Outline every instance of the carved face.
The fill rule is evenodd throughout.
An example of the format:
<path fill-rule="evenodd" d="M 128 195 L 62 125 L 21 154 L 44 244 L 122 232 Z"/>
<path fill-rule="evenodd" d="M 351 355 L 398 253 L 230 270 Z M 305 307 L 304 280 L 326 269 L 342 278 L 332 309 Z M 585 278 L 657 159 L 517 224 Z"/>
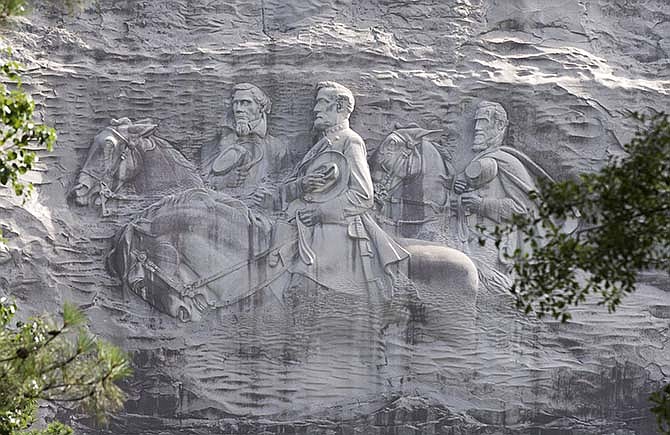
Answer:
<path fill-rule="evenodd" d="M 318 130 L 323 130 L 327 128 L 332 127 L 340 123 L 347 118 L 346 110 L 338 105 L 336 92 L 334 89 L 322 88 L 317 95 L 315 105 L 313 110 L 314 114 L 314 127 Z"/>
<path fill-rule="evenodd" d="M 254 98 L 251 90 L 239 90 L 234 93 L 232 104 L 233 106 L 233 113 L 236 123 L 244 122 L 245 123 L 253 123 L 261 118 L 261 108 Z"/>
<path fill-rule="evenodd" d="M 472 149 L 476 152 L 482 151 L 490 147 L 499 146 L 502 142 L 502 138 L 506 126 L 504 121 L 496 118 L 492 110 L 485 108 L 477 110 L 475 117 L 474 134 L 473 146 Z"/>

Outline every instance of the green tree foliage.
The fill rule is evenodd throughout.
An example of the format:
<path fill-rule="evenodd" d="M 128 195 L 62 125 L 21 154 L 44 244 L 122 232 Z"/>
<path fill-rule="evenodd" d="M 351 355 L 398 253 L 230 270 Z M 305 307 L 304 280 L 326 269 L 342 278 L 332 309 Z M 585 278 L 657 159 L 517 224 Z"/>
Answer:
<path fill-rule="evenodd" d="M 79 405 L 104 421 L 105 414 L 120 409 L 123 403 L 124 395 L 115 382 L 130 375 L 130 367 L 124 354 L 117 348 L 104 341 L 98 340 L 86 330 L 86 316 L 71 304 L 65 304 L 59 320 L 54 320 L 49 316 L 33 318 L 25 323 L 16 322 L 15 327 L 11 326 L 17 306 L 3 298 L 0 302 L 0 434 L 11 434 L 29 428 L 34 421 L 39 400 L 60 403 L 70 403 Z M 33 431 L 34 434 L 69 434 L 72 430 L 59 423 L 54 423 L 44 431 Z"/>
<path fill-rule="evenodd" d="M 10 16 L 19 15 L 26 13 L 26 0 L 0 0 L 0 19 L 4 19 Z"/>
<path fill-rule="evenodd" d="M 129 375 L 130 369 L 127 359 L 119 349 L 104 341 L 97 340 L 86 331 L 86 317 L 72 305 L 65 304 L 60 321 L 54 320 L 48 316 L 30 319 L 27 323 L 12 322 L 18 307 L 3 297 L 0 301 L 0 435 L 18 434 L 45 435 L 72 435 L 72 429 L 58 422 L 51 423 L 46 429 L 25 432 L 35 421 L 37 408 L 40 401 L 79 405 L 103 421 L 107 412 L 118 410 L 122 406 L 124 395 L 115 382 Z M 19 65 L 9 60 L 0 66 L 4 84 L 0 82 L 0 185 L 11 186 L 18 197 L 28 195 L 32 189 L 31 184 L 23 182 L 20 177 L 32 168 L 37 159 L 36 150 L 51 149 L 57 137 L 53 128 L 33 122 L 35 105 L 31 97 L 23 91 L 19 74 Z M 0 14 L 15 14 L 18 2 L 4 2 L 0 7 Z"/>
<path fill-rule="evenodd" d="M 661 390 L 652 394 L 650 398 L 654 406 L 651 410 L 656 416 L 658 426 L 660 433 L 666 435 L 670 434 L 670 383 Z"/>
<path fill-rule="evenodd" d="M 26 13 L 30 10 L 31 4 L 35 4 L 38 0 L 33 0 L 32 2 L 29 0 L 0 0 L 0 21 L 12 16 L 22 15 Z M 68 13 L 73 13 L 86 4 L 87 0 L 48 0 L 46 1 L 59 9 L 66 11 Z"/>
<path fill-rule="evenodd" d="M 11 185 L 17 195 L 29 194 L 32 189 L 32 185 L 21 181 L 20 176 L 31 170 L 37 159 L 37 150 L 44 149 L 51 150 L 56 139 L 56 134 L 53 128 L 37 123 L 33 120 L 35 104 L 31 96 L 23 91 L 19 73 L 20 65 L 13 61 L 8 61 L 0 66 L 0 72 L 5 79 L 5 83 L 0 83 L 0 185 Z"/>
<path fill-rule="evenodd" d="M 533 196 L 539 211 L 533 216 L 516 216 L 510 225 L 496 229 L 495 235 L 498 240 L 515 231 L 520 231 L 531 249 L 517 251 L 507 256 L 514 261 L 515 280 L 511 290 L 519 307 L 540 317 L 549 314 L 564 321 L 570 318 L 569 307 L 585 301 L 589 294 L 599 295 L 599 303 L 614 311 L 624 295 L 634 291 L 639 271 L 652 270 L 670 272 L 670 124 L 667 116 L 662 114 L 648 119 L 635 115 L 645 125 L 625 147 L 625 156 L 611 159 L 608 165 L 598 172 L 581 175 L 578 180 L 569 180 L 553 184 L 543 184 Z M 558 223 L 575 217 L 576 210 L 580 216 L 580 228 L 568 234 Z"/>
<path fill-rule="evenodd" d="M 509 225 L 496 228 L 494 235 L 499 246 L 503 238 L 516 231 L 520 231 L 531 250 L 517 250 L 507 257 L 514 261 L 513 267 L 515 278 L 511 291 L 518 307 L 539 317 L 549 314 L 566 322 L 570 317 L 569 308 L 586 301 L 587 296 L 593 295 L 612 312 L 617 308 L 623 296 L 634 291 L 638 275 L 642 270 L 670 274 L 670 124 L 667 115 L 661 114 L 648 118 L 633 114 L 642 123 L 642 127 L 625 147 L 624 157 L 614 158 L 599 172 L 581 175 L 579 179 L 541 185 L 539 191 L 533 194 L 539 212 L 533 216 L 515 216 Z M 660 433 L 670 435 L 670 384 L 650 397 L 654 405 L 652 412 L 656 415 Z M 574 232 L 565 232 L 559 223 L 578 217 L 581 224 Z"/>

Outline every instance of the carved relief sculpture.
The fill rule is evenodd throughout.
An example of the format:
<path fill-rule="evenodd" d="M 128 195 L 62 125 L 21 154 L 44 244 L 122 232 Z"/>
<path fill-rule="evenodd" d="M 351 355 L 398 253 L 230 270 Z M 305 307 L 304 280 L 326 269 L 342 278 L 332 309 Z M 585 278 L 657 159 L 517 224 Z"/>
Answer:
<path fill-rule="evenodd" d="M 128 400 L 105 432 L 143 435 L 239 433 L 494 434 L 649 435 L 656 429 L 647 396 L 670 381 L 670 346 L 666 345 L 670 315 L 670 278 L 655 270 L 642 270 L 637 291 L 613 314 L 588 299 L 573 311 L 569 325 L 520 313 L 509 290 L 515 276 L 503 253 L 518 249 L 535 256 L 543 247 L 542 233 L 531 246 L 513 233 L 497 249 L 491 238 L 481 247 L 482 227 L 489 232 L 516 213 L 531 217 L 538 212 L 529 194 L 551 176 L 562 179 L 580 177 L 623 157 L 636 130 L 648 127 L 628 117 L 625 108 L 649 115 L 670 110 L 670 0 L 620 1 L 477 0 L 391 1 L 282 0 L 280 1 L 93 1 L 66 19 L 46 2 L 36 1 L 25 16 L 8 20 L 4 38 L 23 67 L 24 92 L 33 95 L 36 119 L 57 128 L 59 139 L 54 151 L 35 150 L 39 158 L 23 181 L 34 183 L 33 195 L 23 203 L 7 187 L 1 196 L 0 295 L 18 301 L 28 315 L 57 310 L 68 299 L 90 318 L 89 331 L 126 349 L 135 374 L 122 385 Z M 85 433 L 104 432 L 67 405 L 54 411 Z M 563 232 L 588 228 L 587 218 L 552 224 Z"/>
<path fill-rule="evenodd" d="M 472 150 L 477 153 L 462 173 L 455 178 L 453 189 L 455 194 L 451 201 L 452 210 L 456 212 L 458 238 L 462 242 L 470 245 L 474 251 L 479 249 L 478 239 L 481 234 L 477 229 L 478 224 L 491 232 L 496 225 L 508 220 L 515 214 L 526 214 L 534 212 L 534 205 L 529 196 L 529 192 L 537 189 L 535 180 L 539 177 L 551 180 L 550 176 L 527 156 L 518 150 L 503 145 L 508 125 L 507 113 L 500 103 L 484 101 L 477 106 L 474 125 L 475 133 Z M 493 267 L 505 268 L 504 252 L 512 253 L 516 248 L 522 248 L 522 243 L 517 234 L 511 234 L 494 254 L 480 260 Z"/>
<path fill-rule="evenodd" d="M 369 395 L 412 361 L 414 351 L 423 356 L 435 340 L 470 343 L 469 339 L 456 331 L 473 323 L 479 275 L 471 260 L 460 252 L 437 243 L 391 237 L 374 221 L 375 193 L 363 139 L 348 126 L 355 103 L 353 93 L 339 83 L 319 83 L 314 106 L 314 126 L 321 136 L 285 181 L 272 191 L 255 188 L 250 182 L 244 195 L 233 197 L 224 184 L 221 189 L 193 188 L 165 197 L 141 212 L 117 233 L 107 264 L 132 300 L 134 294 L 154 308 L 184 321 L 203 321 L 211 334 L 207 348 L 227 357 L 213 361 L 210 352 L 196 352 L 186 359 L 185 384 L 197 390 L 200 397 L 209 397 L 228 413 L 262 415 L 287 409 L 296 401 L 310 401 L 314 391 L 306 380 L 293 389 L 285 389 L 281 380 L 285 375 L 315 380 L 319 385 L 339 385 L 337 393 L 327 393 L 329 400 Z M 221 148 L 210 161 L 215 172 L 221 159 L 226 160 L 237 152 Z M 261 347 L 266 357 L 252 360 L 244 356 Z M 230 169 L 220 180 L 233 177 L 235 169 Z M 260 394 L 269 398 L 260 404 L 254 398 Z M 417 321 L 427 325 L 419 335 Z M 423 298 L 432 303 L 424 307 Z"/>
<path fill-rule="evenodd" d="M 434 246 L 430 256 L 423 255 L 427 248 L 410 241 L 397 242 L 383 231 L 373 219 L 374 193 L 364 142 L 349 126 L 348 120 L 355 104 L 352 92 L 338 83 L 324 82 L 319 85 L 314 111 L 316 129 L 322 132 L 322 137 L 306 155 L 288 180 L 271 195 L 259 189 L 240 199 L 221 191 L 197 188 L 166 197 L 142 212 L 118 234 L 108 262 L 111 270 L 122 279 L 125 287 L 160 310 L 185 320 L 197 320 L 208 311 L 229 306 L 261 292 L 267 293 L 270 299 L 283 304 L 285 288 L 299 276 L 323 287 L 358 295 L 375 294 L 382 300 L 391 296 L 394 274 L 406 268 L 409 259 L 416 270 L 440 268 L 426 276 L 448 275 L 452 269 L 459 272 L 448 277 L 456 287 L 472 293 L 476 288 L 471 263 L 463 254 L 445 247 Z M 254 207 L 269 199 L 281 207 L 281 213 L 272 216 Z M 421 251 L 409 255 L 412 248 Z M 407 250 L 400 244 L 410 244 Z M 214 167 L 218 157 L 211 160 Z M 224 149 L 218 156 L 227 155 Z"/>
<path fill-rule="evenodd" d="M 119 201 L 154 199 L 166 194 L 203 186 L 201 179 L 197 176 L 195 166 L 187 160 L 167 141 L 155 135 L 157 125 L 146 119 L 134 122 L 127 118 L 113 119 L 109 126 L 100 131 L 95 137 L 85 162 L 77 177 L 75 186 L 71 192 L 77 205 L 99 205 L 103 216 L 110 215 L 108 201 L 113 200 Z"/>
<path fill-rule="evenodd" d="M 271 196 L 278 176 L 287 164 L 287 149 L 282 143 L 268 133 L 268 115 L 271 111 L 272 101 L 259 87 L 249 83 L 241 83 L 234 86 L 232 100 L 233 129 L 224 128 L 215 147 L 207 146 L 202 148 L 201 155 L 203 176 L 209 186 L 217 190 L 223 190 L 235 197 L 245 199 L 258 190 Z"/>
<path fill-rule="evenodd" d="M 426 130 L 414 124 L 404 128 L 399 128 L 387 136 L 370 158 L 372 177 L 374 183 L 376 207 L 384 228 L 402 237 L 419 237 L 427 225 L 439 221 L 448 205 L 448 188 L 453 172 L 449 163 L 444 160 L 434 144 L 427 139 L 428 135 L 441 132 L 441 130 Z"/>
<path fill-rule="evenodd" d="M 370 285 L 379 290 L 389 290 L 391 269 L 408 258 L 409 254 L 378 227 L 371 215 L 374 203 L 373 185 L 366 157 L 366 147 L 362 138 L 349 127 L 349 118 L 355 106 L 354 96 L 349 89 L 335 82 L 321 82 L 317 87 L 317 94 L 314 109 L 314 129 L 321 132 L 321 138 L 306 154 L 299 165 L 293 178 L 286 183 L 282 190 L 283 202 L 289 202 L 287 209 L 289 216 L 295 215 L 298 232 L 300 260 L 291 268 L 292 272 L 304 275 L 326 287 L 355 292 L 366 291 Z"/>

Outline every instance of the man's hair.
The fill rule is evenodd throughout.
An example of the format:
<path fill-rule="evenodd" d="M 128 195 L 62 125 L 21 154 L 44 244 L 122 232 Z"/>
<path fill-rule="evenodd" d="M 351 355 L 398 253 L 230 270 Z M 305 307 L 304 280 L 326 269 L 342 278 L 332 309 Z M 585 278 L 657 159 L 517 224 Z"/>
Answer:
<path fill-rule="evenodd" d="M 272 103 L 269 97 L 258 87 L 250 83 L 239 83 L 234 86 L 232 94 L 233 96 L 238 91 L 251 91 L 252 96 L 254 100 L 259 106 L 262 113 L 266 114 L 270 113 L 271 109 Z"/>
<path fill-rule="evenodd" d="M 355 99 L 353 94 L 350 89 L 336 82 L 330 81 L 325 81 L 317 84 L 316 90 L 318 94 L 318 92 L 323 89 L 331 89 L 335 91 L 338 103 L 341 103 L 345 109 L 350 115 L 353 111 L 355 106 Z"/>
<path fill-rule="evenodd" d="M 477 106 L 476 111 L 487 109 L 492 109 L 493 114 L 496 121 L 499 120 L 503 121 L 506 130 L 508 123 L 508 118 L 507 113 L 503 106 L 500 103 L 488 101 L 481 101 Z"/>

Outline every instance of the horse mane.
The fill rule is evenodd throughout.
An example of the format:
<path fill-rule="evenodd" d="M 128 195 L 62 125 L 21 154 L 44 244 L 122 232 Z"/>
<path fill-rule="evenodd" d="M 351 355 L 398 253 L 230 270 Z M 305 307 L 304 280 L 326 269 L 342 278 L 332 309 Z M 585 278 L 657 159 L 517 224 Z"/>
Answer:
<path fill-rule="evenodd" d="M 196 169 L 196 165 L 184 157 L 182 153 L 175 148 L 169 141 L 156 135 L 152 135 L 146 139 L 148 139 L 152 141 L 157 146 L 174 160 L 174 162 L 183 167 L 187 169 L 195 171 Z"/>

